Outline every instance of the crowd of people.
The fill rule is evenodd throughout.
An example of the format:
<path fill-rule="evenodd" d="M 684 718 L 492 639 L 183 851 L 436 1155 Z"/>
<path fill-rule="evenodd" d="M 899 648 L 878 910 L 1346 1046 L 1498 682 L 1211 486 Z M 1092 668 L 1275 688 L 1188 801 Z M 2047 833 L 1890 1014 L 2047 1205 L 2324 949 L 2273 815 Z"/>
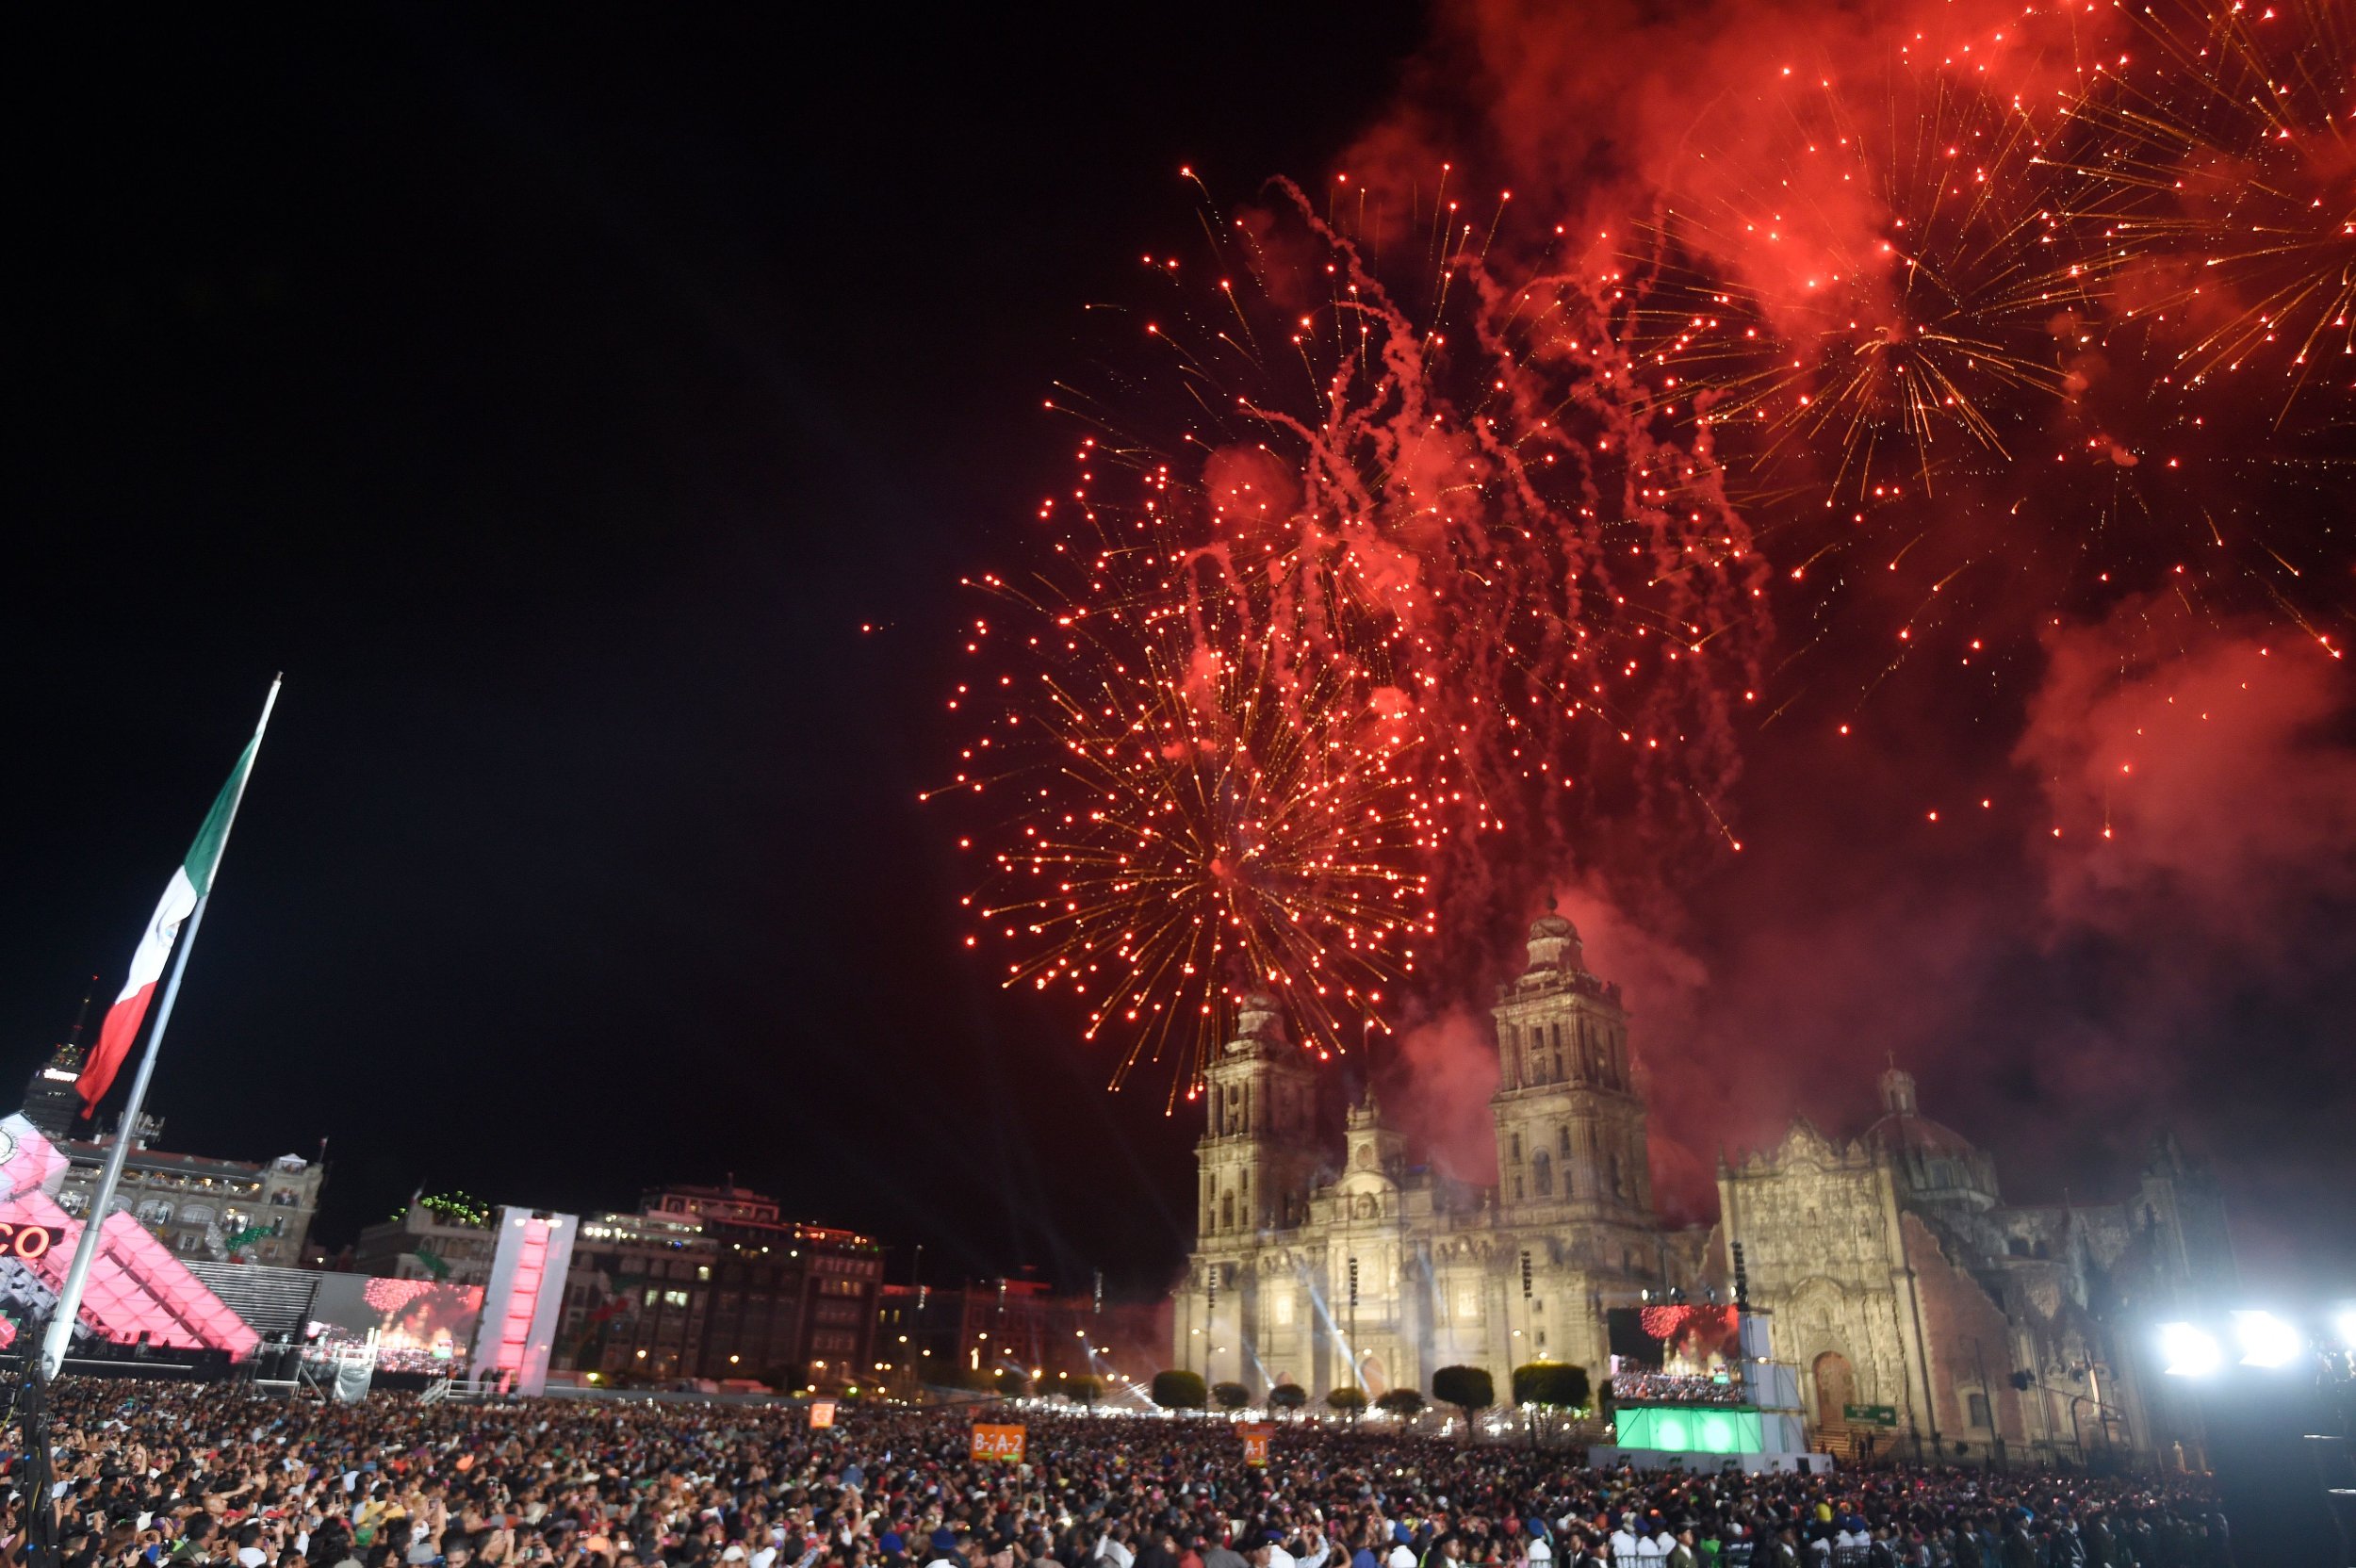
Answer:
<path fill-rule="evenodd" d="M 1763 1476 L 1596 1473 L 1563 1453 L 1312 1424 L 1281 1427 L 1261 1467 L 1247 1466 L 1239 1435 L 1220 1421 L 1026 1413 L 1027 1450 L 1020 1462 L 970 1458 L 971 1412 L 848 1404 L 823 1429 L 799 1406 L 550 1399 L 468 1405 L 379 1393 L 355 1405 L 265 1396 L 237 1386 L 66 1380 L 54 1397 L 55 1494 L 63 1568 L 1590 1568 L 1596 1563 L 1829 1568 L 1888 1564 L 2030 1568 L 2077 1564 L 2194 1568 L 2232 1563 L 2224 1528 L 2201 1492 L 2151 1482 L 1935 1471 Z M 0 1564 L 23 1563 L 28 1521 L 25 1451 L 12 1420 L 1 1462 Z"/>

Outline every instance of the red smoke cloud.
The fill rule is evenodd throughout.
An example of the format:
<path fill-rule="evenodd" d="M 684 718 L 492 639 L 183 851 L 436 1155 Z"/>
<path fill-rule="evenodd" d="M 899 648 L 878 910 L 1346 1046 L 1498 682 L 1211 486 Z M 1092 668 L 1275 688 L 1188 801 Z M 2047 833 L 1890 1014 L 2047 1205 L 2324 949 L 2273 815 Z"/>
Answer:
<path fill-rule="evenodd" d="M 2190 945 L 2244 962 L 2266 962 L 2282 948 L 2283 925 L 2305 903 L 2355 891 L 2356 758 L 2345 745 L 2346 675 L 2310 643 L 2258 631 L 2216 634 L 2157 653 L 2152 605 L 2125 605 L 2104 626 L 2059 630 L 2049 638 L 2046 679 L 2030 710 L 2015 756 L 2039 776 L 2057 833 L 2042 842 L 2048 914 L 2059 931 L 2080 928 L 2179 950 Z"/>
<path fill-rule="evenodd" d="M 1795 1112 L 1850 1133 L 1874 1115 L 1873 1077 L 1892 1061 L 1922 1075 L 1926 1109 L 1999 1152 L 2014 1198 L 2112 1195 L 2163 1122 L 2221 1162 L 2245 1217 L 2356 1178 L 2338 1020 L 2355 1004 L 2356 759 L 2346 668 L 2307 637 L 2213 610 L 2177 562 L 2211 547 L 2213 519 L 2274 480 L 2249 454 L 2280 433 L 2238 433 L 2247 409 L 2209 407 L 2207 424 L 2150 398 L 2156 365 L 2103 339 L 2082 308 L 1989 313 L 2002 341 L 2055 362 L 2033 416 L 1902 518 L 1888 556 L 1852 547 L 1823 568 L 1849 596 L 1778 603 L 1776 660 L 1808 656 L 1789 701 L 1743 713 L 1739 757 L 1713 760 L 1742 849 L 1704 871 L 1651 874 L 1628 844 L 1517 822 L 1515 890 L 1537 863 L 1585 939 L 1587 966 L 1624 988 L 1650 1107 L 1656 1199 L 1675 1217 L 1709 1215 L 1718 1150 L 1772 1141 Z M 1550 6 L 1498 0 L 1447 7 L 1396 107 L 1338 162 L 1349 182 L 1398 212 L 1464 197 L 1467 210 L 1513 190 L 1500 250 L 1563 229 L 1548 264 L 1584 278 L 1661 234 L 1724 276 L 1771 333 L 1889 342 L 1908 331 L 1906 236 L 1924 199 L 1975 198 L 1988 172 L 2027 167 L 2057 107 L 2133 41 L 2120 8 L 2021 7 L 2017 0 Z M 1487 1102 L 1497 1077 L 1486 988 L 1520 966 L 1511 949 L 1399 1037 L 1386 1103 L 1440 1164 L 1472 1181 L 1496 1178 Z M 1860 161 L 1844 137 L 1872 118 L 1958 132 L 1921 168 Z M 2247 539 L 2331 501 L 2306 478 L 2239 514 Z M 2157 253 L 2121 275 L 2123 311 L 2171 301 L 2182 259 Z M 1781 584 L 1816 554 L 1764 525 L 1755 531 Z M 1221 498 L 1252 510 L 1277 480 L 1238 460 Z M 1988 222 L 2012 245 L 2044 242 L 2000 201 Z M 2211 329 L 2224 306 L 2208 298 L 2160 334 Z M 2028 139 L 2000 154 L 1988 139 L 2023 125 Z M 1417 496 L 1441 479 L 1401 470 Z"/>

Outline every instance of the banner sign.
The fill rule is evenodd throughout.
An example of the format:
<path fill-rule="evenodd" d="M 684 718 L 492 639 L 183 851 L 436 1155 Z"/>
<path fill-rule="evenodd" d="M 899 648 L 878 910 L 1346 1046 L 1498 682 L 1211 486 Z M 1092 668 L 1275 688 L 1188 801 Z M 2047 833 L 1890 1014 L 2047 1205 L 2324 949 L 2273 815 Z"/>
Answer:
<path fill-rule="evenodd" d="M 837 1400 L 822 1398 L 813 1400 L 809 1408 L 809 1428 L 813 1430 L 828 1429 L 833 1426 L 837 1408 Z"/>
<path fill-rule="evenodd" d="M 1242 1424 L 1236 1429 L 1242 1439 L 1244 1462 L 1250 1467 L 1264 1467 L 1268 1464 L 1269 1442 L 1274 1433 L 1274 1426 L 1266 1424 Z"/>
<path fill-rule="evenodd" d="M 50 1250 L 57 1238 L 57 1233 L 52 1227 L 0 1221 L 0 1254 L 27 1261 L 38 1259 Z"/>
<path fill-rule="evenodd" d="M 1026 1428 L 1021 1424 L 976 1423 L 972 1429 L 970 1457 L 974 1460 L 1001 1460 L 1012 1463 L 1020 1463 L 1024 1456 Z"/>
<path fill-rule="evenodd" d="M 1841 1410 L 1844 1421 L 1850 1424 L 1893 1429 L 1898 1426 L 1898 1416 L 1895 1408 L 1888 1405 L 1865 1405 L 1844 1404 Z"/>

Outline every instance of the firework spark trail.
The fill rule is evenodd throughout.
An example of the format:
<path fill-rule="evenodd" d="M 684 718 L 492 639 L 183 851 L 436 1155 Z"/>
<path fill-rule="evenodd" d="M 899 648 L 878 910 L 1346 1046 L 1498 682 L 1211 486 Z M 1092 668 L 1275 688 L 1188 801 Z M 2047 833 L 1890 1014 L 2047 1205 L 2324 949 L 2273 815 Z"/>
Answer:
<path fill-rule="evenodd" d="M 1269 658 L 1269 641 L 1199 644 L 1185 614 L 1151 601 L 1064 601 L 992 580 L 984 585 L 1007 603 L 1032 659 L 1024 694 L 999 716 L 1008 745 L 968 747 L 969 761 L 994 748 L 1022 760 L 997 780 L 1024 793 L 1024 815 L 1015 841 L 995 854 L 987 890 L 969 900 L 982 929 L 1018 942 L 1004 982 L 1073 990 L 1088 1005 L 1087 1037 L 1109 1034 L 1121 1042 L 1115 1085 L 1147 1063 L 1167 1067 L 1171 1095 L 1191 1090 L 1219 1025 L 1245 993 L 1267 989 L 1283 1001 L 1306 1050 L 1330 1057 L 1379 1021 L 1386 985 L 1415 969 L 1416 933 L 1432 929 L 1417 852 L 1431 841 L 1433 807 L 1409 734 L 1381 694 L 1331 673 L 1303 672 Z M 960 777 L 952 789 L 969 790 L 994 780 Z"/>
<path fill-rule="evenodd" d="M 1820 63 L 1768 64 L 1739 25 L 1707 54 L 1721 89 L 1666 144 L 1644 114 L 1611 195 L 1466 202 L 1459 171 L 1334 181 L 1322 205 L 1285 181 L 1236 210 L 1203 207 L 1200 253 L 1147 255 L 1139 301 L 1090 312 L 1110 332 L 1098 367 L 1050 402 L 1085 428 L 1076 483 L 1040 507 L 1043 589 L 1022 596 L 1037 668 L 959 692 L 988 726 L 960 786 L 1020 795 L 993 882 L 1056 880 L 1044 895 L 981 894 L 982 933 L 1014 944 L 1009 978 L 1080 991 L 1090 1025 L 1187 1086 L 1237 995 L 1358 963 L 1355 980 L 1286 998 L 1303 1041 L 1329 1054 L 1415 1000 L 1399 981 L 1412 936 L 1419 972 L 1464 984 L 1543 888 L 1573 874 L 1663 887 L 1697 857 L 1741 849 L 1734 789 L 1751 727 L 1795 722 L 1850 737 L 1868 704 L 1901 691 L 2012 726 L 2055 628 L 2158 593 L 2217 629 L 2256 610 L 2339 653 L 2348 548 L 2331 524 L 2350 497 L 2344 362 L 2356 266 L 2348 0 L 2302 0 L 2261 17 L 2168 0 L 2135 17 L 2083 7 L 1952 6 L 1931 28 L 1847 13 L 1809 29 Z M 2281 372 L 2261 421 L 2232 385 L 2242 371 Z M 1318 838 L 1346 796 L 1372 838 Z M 1177 750 L 1149 763 L 1137 736 Z"/>
<path fill-rule="evenodd" d="M 980 693 L 1001 706 L 965 760 L 1020 759 L 958 782 L 1021 792 L 1020 844 L 998 854 L 976 930 L 1016 945 L 1006 978 L 1087 996 L 1089 1032 L 1124 1039 L 1121 1072 L 1158 1060 L 1187 1088 L 1237 997 L 1258 988 L 1284 995 L 1304 1045 L 1330 1054 L 1388 1017 L 1381 982 L 1405 969 L 1403 937 L 1483 943 L 1573 857 L 1588 816 L 1659 820 L 1661 841 L 1689 839 L 1734 777 L 1733 706 L 1757 686 L 1761 566 L 1715 475 L 1628 369 L 1620 295 L 1606 257 L 1513 281 L 1483 261 L 1506 216 L 1434 218 L 1436 275 L 1388 283 L 1372 262 L 1382 236 L 1340 230 L 1282 181 L 1265 203 L 1206 223 L 1214 282 L 1174 257 L 1145 258 L 1168 309 L 1119 314 L 1151 355 L 1143 380 L 1123 368 L 1106 397 L 1063 388 L 1055 401 L 1087 423 L 1077 484 L 1042 507 L 1054 588 L 1016 595 L 1045 668 Z M 1354 884 L 1423 901 L 1378 932 Z M 1308 825 L 1374 821 L 1373 841 L 1324 841 Z M 1352 978 L 1288 991 L 1292 974 L 1317 980 L 1346 959 Z"/>
<path fill-rule="evenodd" d="M 2343 0 L 2292 0 L 2261 8 L 2158 0 L 2133 10 L 2133 45 L 2109 64 L 2081 116 L 2070 166 L 2093 186 L 2081 216 L 2120 238 L 2107 270 L 2126 319 L 2151 321 L 2172 351 L 2172 379 L 2194 385 L 2248 369 L 2280 378 L 2268 397 L 2280 428 L 2304 395 L 2348 393 L 2356 365 L 2356 20 Z"/>

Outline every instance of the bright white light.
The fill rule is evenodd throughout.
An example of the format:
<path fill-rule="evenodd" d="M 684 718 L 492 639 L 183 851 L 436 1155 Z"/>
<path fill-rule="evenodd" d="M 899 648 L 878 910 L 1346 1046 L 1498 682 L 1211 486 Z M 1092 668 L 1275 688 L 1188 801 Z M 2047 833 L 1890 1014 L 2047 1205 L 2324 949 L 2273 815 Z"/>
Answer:
<path fill-rule="evenodd" d="M 2213 1334 L 2190 1323 L 2175 1322 L 2162 1325 L 2159 1330 L 2159 1342 L 2167 1374 L 2189 1377 L 2203 1377 L 2215 1374 L 2223 1364 L 2222 1348 Z"/>
<path fill-rule="evenodd" d="M 2301 1337 L 2294 1326 L 2264 1311 L 2237 1311 L 2233 1314 L 2236 1334 L 2243 1351 L 2242 1364 L 2269 1368 L 2289 1364 L 2299 1357 L 2302 1348 Z"/>
<path fill-rule="evenodd" d="M 2335 1316 L 2334 1328 L 2344 1348 L 2356 1350 L 2356 1307 L 2342 1309 Z"/>

